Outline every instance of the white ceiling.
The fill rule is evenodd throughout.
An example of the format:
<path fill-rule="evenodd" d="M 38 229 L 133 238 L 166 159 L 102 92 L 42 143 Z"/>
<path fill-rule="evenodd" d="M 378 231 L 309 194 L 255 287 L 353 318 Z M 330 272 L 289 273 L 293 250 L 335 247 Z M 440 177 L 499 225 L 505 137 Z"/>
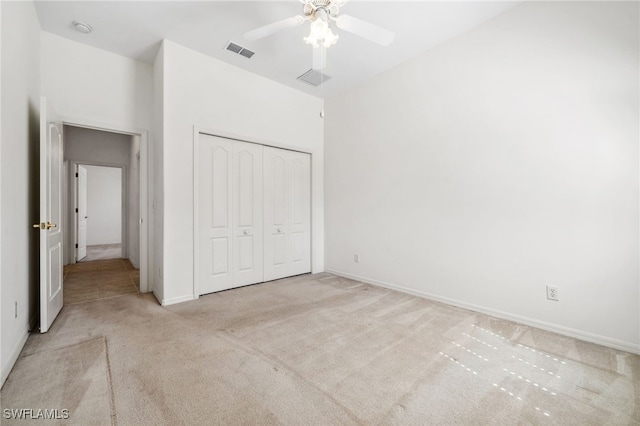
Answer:
<path fill-rule="evenodd" d="M 42 30 L 89 45 L 142 61 L 152 62 L 162 39 L 167 39 L 228 63 L 318 97 L 323 97 L 348 88 L 423 52 L 496 16 L 515 6 L 518 2 L 508 1 L 351 1 L 341 9 L 341 13 L 348 14 L 394 31 L 397 35 L 390 47 L 382 47 L 346 32 L 333 28 L 340 38 L 337 44 L 328 49 L 327 67 L 324 72 L 331 78 L 320 87 L 315 87 L 295 79 L 311 68 L 312 49 L 301 40 L 308 32 L 308 23 L 251 43 L 243 38 L 243 34 L 254 28 L 303 13 L 299 0 L 274 1 L 59 1 L 44 0 L 35 2 Z M 256 52 L 252 59 L 248 59 L 223 49 L 230 40 Z M 94 30 L 89 36 L 78 32 L 71 26 L 74 20 L 90 24 Z"/>

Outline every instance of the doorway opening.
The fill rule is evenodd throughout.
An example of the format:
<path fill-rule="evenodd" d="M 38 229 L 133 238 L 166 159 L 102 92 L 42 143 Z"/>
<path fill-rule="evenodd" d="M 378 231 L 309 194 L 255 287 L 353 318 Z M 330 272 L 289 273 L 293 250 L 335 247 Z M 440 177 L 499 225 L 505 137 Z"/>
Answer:
<path fill-rule="evenodd" d="M 80 262 L 122 258 L 125 227 L 123 225 L 126 221 L 126 212 L 124 208 L 123 198 L 127 192 L 127 188 L 123 188 L 123 168 L 76 164 L 76 185 L 75 198 L 76 204 L 74 209 L 76 213 L 76 234 L 75 261 Z"/>
<path fill-rule="evenodd" d="M 76 262 L 77 225 L 79 209 L 76 210 L 76 171 L 79 165 L 116 167 L 122 169 L 121 177 L 126 196 L 121 198 L 125 209 L 122 246 L 121 259 L 114 259 L 125 270 L 122 275 L 130 280 L 123 280 L 124 288 L 133 283 L 134 291 L 149 292 L 148 273 L 150 268 L 148 252 L 148 153 L 147 132 L 143 130 L 100 126 L 94 124 L 61 120 L 45 97 L 40 98 L 40 167 L 39 188 L 40 206 L 39 223 L 34 225 L 40 230 L 40 254 L 39 258 L 40 276 L 40 333 L 47 333 L 65 303 L 66 288 L 69 283 L 66 276 L 66 268 L 84 264 Z M 114 289 L 113 280 L 103 280 L 103 289 L 97 288 L 98 293 L 107 293 Z M 122 137 L 123 150 L 116 150 L 118 136 Z M 75 283 L 87 282 L 86 277 L 80 277 Z M 110 260 L 84 263 L 88 265 L 98 262 L 113 262 Z M 136 271 L 128 272 L 127 264 Z M 79 290 L 87 290 L 81 284 Z"/>
<path fill-rule="evenodd" d="M 64 199 L 64 235 L 65 303 L 67 303 L 68 278 L 72 275 L 91 270 L 93 262 L 102 262 L 101 269 L 112 269 L 111 279 L 120 268 L 132 279 L 138 291 L 143 292 L 149 291 L 147 279 L 148 264 L 147 245 L 147 154 L 146 132 L 140 132 L 101 128 L 81 124 L 65 122 L 63 127 L 64 137 L 64 168 L 65 172 Z M 82 287 L 82 295 L 89 294 L 88 287 Z M 82 279 L 77 275 L 74 286 Z M 99 290 L 96 294 L 106 293 Z"/>

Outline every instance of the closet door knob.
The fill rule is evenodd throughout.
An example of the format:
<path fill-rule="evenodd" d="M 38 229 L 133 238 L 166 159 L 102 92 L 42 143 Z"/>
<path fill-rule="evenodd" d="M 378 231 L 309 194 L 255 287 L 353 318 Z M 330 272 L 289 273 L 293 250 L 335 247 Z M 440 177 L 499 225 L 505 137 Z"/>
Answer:
<path fill-rule="evenodd" d="M 282 229 L 280 228 L 278 228 L 277 231 L 278 233 L 282 233 Z"/>
<path fill-rule="evenodd" d="M 245 235 L 249 235 L 249 232 L 246 230 L 244 230 L 243 234 Z"/>

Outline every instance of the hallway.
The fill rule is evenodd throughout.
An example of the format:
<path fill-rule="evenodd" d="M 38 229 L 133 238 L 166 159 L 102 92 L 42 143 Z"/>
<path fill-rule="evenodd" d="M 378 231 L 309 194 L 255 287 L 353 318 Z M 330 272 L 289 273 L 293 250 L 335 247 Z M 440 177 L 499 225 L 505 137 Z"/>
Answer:
<path fill-rule="evenodd" d="M 78 262 L 86 263 L 90 261 L 112 259 L 122 259 L 122 244 L 118 243 L 119 244 L 110 244 L 94 245 L 86 246 L 86 256 Z"/>
<path fill-rule="evenodd" d="M 79 303 L 139 292 L 139 270 L 134 268 L 128 259 L 111 259 L 107 260 L 99 260 L 66 265 L 64 269 L 64 305 Z"/>

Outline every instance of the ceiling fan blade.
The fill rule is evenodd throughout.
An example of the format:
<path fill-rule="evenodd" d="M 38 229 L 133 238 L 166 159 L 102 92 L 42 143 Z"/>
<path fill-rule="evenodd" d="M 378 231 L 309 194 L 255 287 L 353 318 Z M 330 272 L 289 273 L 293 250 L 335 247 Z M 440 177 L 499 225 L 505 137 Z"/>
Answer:
<path fill-rule="evenodd" d="M 326 67 L 326 48 L 322 43 L 317 47 L 312 48 L 313 54 L 312 69 L 320 71 Z"/>
<path fill-rule="evenodd" d="M 342 15 L 336 18 L 336 26 L 341 29 L 386 47 L 392 43 L 395 37 L 395 33 L 391 31 L 349 15 Z"/>
<path fill-rule="evenodd" d="M 245 33 L 244 37 L 248 40 L 253 41 L 266 37 L 284 29 L 293 27 L 297 26 L 301 24 L 305 21 L 305 18 L 301 16 L 294 16 L 289 18 L 266 25 Z"/>

